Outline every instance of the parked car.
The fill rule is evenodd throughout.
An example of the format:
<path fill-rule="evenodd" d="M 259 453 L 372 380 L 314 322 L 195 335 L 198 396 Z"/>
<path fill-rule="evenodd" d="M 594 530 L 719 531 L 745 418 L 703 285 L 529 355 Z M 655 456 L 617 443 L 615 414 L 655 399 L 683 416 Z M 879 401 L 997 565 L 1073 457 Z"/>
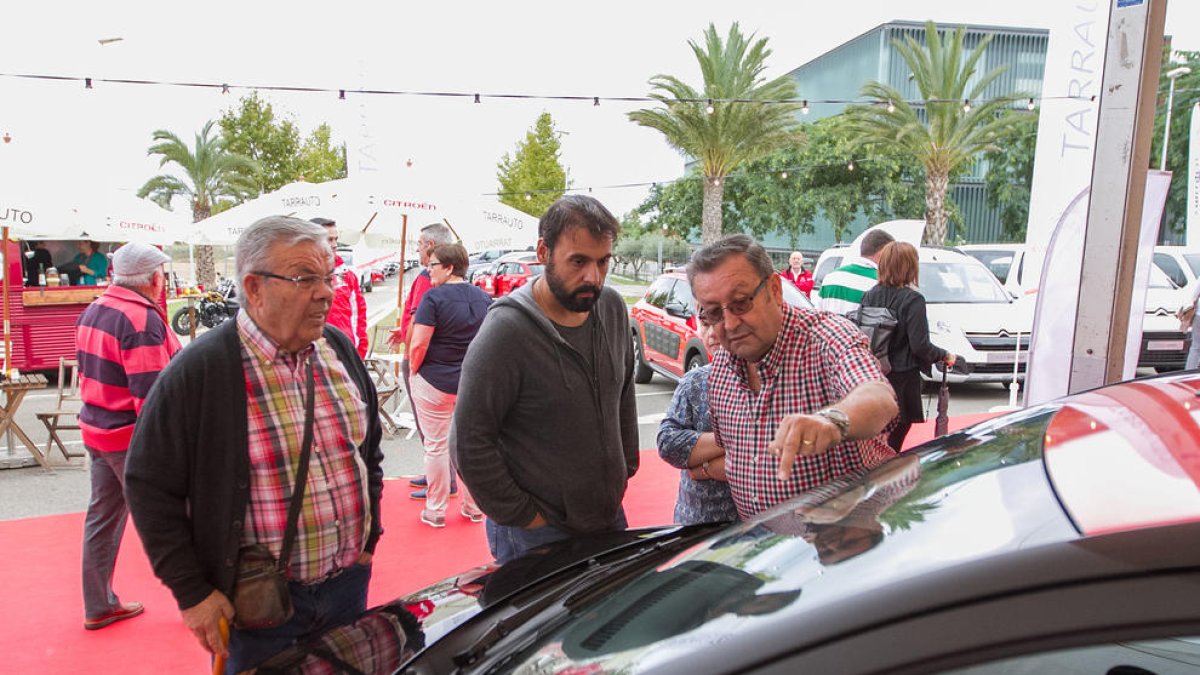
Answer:
<path fill-rule="evenodd" d="M 629 311 L 634 351 L 635 383 L 648 383 L 655 372 L 674 381 L 681 379 L 684 373 L 709 363 L 709 355 L 698 335 L 698 323 L 695 312 L 696 306 L 685 272 L 671 271 L 661 275 L 652 283 L 643 296 Z M 795 306 L 812 309 L 813 305 L 803 293 L 790 283 L 784 283 L 783 288 L 784 300 Z"/>
<path fill-rule="evenodd" d="M 1023 380 L 1035 305 L 1032 299 L 1014 297 L 1001 286 L 994 275 L 979 261 L 954 248 L 918 247 L 920 270 L 919 287 L 926 299 L 928 324 L 932 343 L 961 357 L 962 369 L 949 372 L 946 378 L 948 382 L 1011 382 L 1014 378 L 1014 361 L 1019 361 L 1015 371 L 1017 380 Z M 822 277 L 843 263 L 844 248 L 832 248 L 822 253 L 816 266 Z M 939 366 L 934 364 L 934 379 L 941 380 Z"/>
<path fill-rule="evenodd" d="M 1177 262 L 1188 266 L 1185 250 L 1178 247 L 1157 247 L 1154 257 L 1156 265 L 1151 267 L 1144 309 L 1138 367 L 1151 367 L 1161 372 L 1183 368 L 1191 339 L 1188 333 L 1181 331 L 1174 313 L 1191 298 L 1191 290 L 1179 288 L 1168 275 L 1159 256 L 1168 255 Z M 1013 297 L 1018 298 L 1036 292 L 1038 280 L 1025 275 L 1025 244 L 981 244 L 960 246 L 960 250 L 982 262 Z M 1160 253 L 1164 249 L 1180 249 L 1167 253 Z"/>
<path fill-rule="evenodd" d="M 484 272 L 490 269 L 494 263 L 504 256 L 514 253 L 528 253 L 533 254 L 533 249 L 523 250 L 504 248 L 486 250 L 469 256 L 469 264 L 466 278 L 469 282 L 473 282 L 476 275 Z"/>
<path fill-rule="evenodd" d="M 544 267 L 538 261 L 536 254 L 522 251 L 505 255 L 493 262 L 490 268 L 486 271 L 477 275 L 472 283 L 493 297 L 502 297 L 528 282 L 531 278 L 542 273 Z"/>
<path fill-rule="evenodd" d="M 1163 245 L 1155 247 L 1153 258 L 1154 263 L 1165 272 L 1175 285 L 1181 288 L 1185 288 L 1196 282 L 1200 275 L 1200 249 L 1188 247 Z"/>
<path fill-rule="evenodd" d="M 1200 440 L 1200 417 L 1187 412 L 1200 392 L 1200 375 L 1195 372 L 1119 383 L 999 417 L 903 453 L 864 475 L 837 480 L 741 523 L 616 532 L 543 546 L 510 563 L 476 568 L 372 610 L 322 645 L 339 645 L 338 654 L 370 655 L 384 661 L 376 672 L 425 673 L 873 673 L 1192 673 L 1200 663 L 1200 547 L 1186 544 L 1200 540 L 1200 466 L 1191 456 Z"/>

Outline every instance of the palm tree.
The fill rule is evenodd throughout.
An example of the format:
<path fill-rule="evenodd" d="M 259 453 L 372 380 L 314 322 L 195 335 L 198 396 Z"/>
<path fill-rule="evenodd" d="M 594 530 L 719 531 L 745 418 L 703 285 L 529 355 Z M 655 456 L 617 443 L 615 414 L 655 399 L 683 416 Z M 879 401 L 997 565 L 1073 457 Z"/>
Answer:
<path fill-rule="evenodd" d="M 186 196 L 190 202 L 194 222 L 208 217 L 216 206 L 226 206 L 256 194 L 256 176 L 260 166 L 252 160 L 228 150 L 224 139 L 219 133 L 212 135 L 213 121 L 209 121 L 195 136 L 194 148 L 190 148 L 175 134 L 166 130 L 158 130 L 153 133 L 153 143 L 147 151 L 147 155 L 161 155 L 160 168 L 173 162 L 184 176 L 161 174 L 150 178 L 138 191 L 138 196 L 149 199 L 170 210 L 173 198 L 178 195 Z M 197 280 L 203 284 L 215 287 L 215 271 L 212 246 L 202 245 L 196 248 L 197 266 Z"/>
<path fill-rule="evenodd" d="M 752 34 L 748 39 L 734 22 L 723 41 L 712 23 L 704 33 L 705 46 L 689 41 L 700 67 L 704 84 L 701 93 L 674 76 L 659 74 L 648 81 L 653 88 L 650 96 L 661 103 L 662 107 L 634 111 L 627 114 L 634 123 L 660 131 L 672 147 L 699 161 L 704 177 L 702 217 L 702 241 L 707 245 L 722 235 L 722 206 L 725 179 L 736 167 L 800 140 L 796 112 L 801 106 L 790 101 L 796 97 L 795 81 L 786 75 L 764 83 L 762 76 L 766 58 L 771 54 L 765 38 L 755 41 Z"/>
<path fill-rule="evenodd" d="M 897 89 L 877 81 L 868 82 L 859 93 L 873 100 L 872 104 L 849 106 L 847 113 L 857 147 L 877 145 L 906 151 L 921 161 L 926 171 L 926 229 L 924 243 L 938 246 L 944 242 L 947 231 L 945 198 L 950 176 L 956 169 L 966 167 L 981 153 L 996 148 L 996 140 L 1016 117 L 1003 114 L 1014 101 L 1028 96 L 1016 93 L 979 100 L 990 84 L 1006 69 L 1003 65 L 976 78 L 976 66 L 992 38 L 985 38 L 963 58 L 964 26 L 940 37 L 934 22 L 926 24 L 925 47 L 911 37 L 892 42 L 910 68 L 913 80 L 924 102 L 924 114 L 908 103 Z"/>

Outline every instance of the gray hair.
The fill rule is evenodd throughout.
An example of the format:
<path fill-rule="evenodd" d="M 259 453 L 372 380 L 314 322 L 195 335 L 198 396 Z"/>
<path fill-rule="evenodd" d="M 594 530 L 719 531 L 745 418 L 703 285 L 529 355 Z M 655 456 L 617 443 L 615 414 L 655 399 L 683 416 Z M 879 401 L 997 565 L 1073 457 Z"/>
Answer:
<path fill-rule="evenodd" d="M 421 228 L 419 238 L 431 242 L 436 245 L 456 243 L 452 232 L 448 226 L 440 222 L 435 222 Z"/>
<path fill-rule="evenodd" d="M 239 293 L 243 292 L 242 283 L 246 275 L 256 271 L 267 271 L 271 248 L 276 245 L 291 246 L 306 243 L 316 244 L 328 250 L 328 236 L 325 228 L 302 219 L 285 216 L 270 216 L 256 221 L 243 231 L 237 240 L 236 249 L 235 270 Z"/>
<path fill-rule="evenodd" d="M 693 284 L 696 274 L 712 272 L 730 257 L 736 255 L 742 255 L 757 272 L 760 278 L 767 278 L 775 271 L 771 260 L 765 249 L 751 236 L 744 234 L 733 234 L 722 238 L 696 251 L 687 266 L 688 282 Z"/>
<path fill-rule="evenodd" d="M 152 271 L 143 273 L 126 275 L 114 274 L 112 278 L 112 284 L 121 287 L 135 289 L 149 287 L 152 282 L 153 276 L 157 270 Z"/>

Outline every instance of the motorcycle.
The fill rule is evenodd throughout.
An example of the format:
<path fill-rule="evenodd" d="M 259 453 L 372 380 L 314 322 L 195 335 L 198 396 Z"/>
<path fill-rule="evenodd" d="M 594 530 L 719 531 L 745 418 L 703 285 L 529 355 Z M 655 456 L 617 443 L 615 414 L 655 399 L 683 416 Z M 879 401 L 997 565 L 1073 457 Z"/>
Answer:
<path fill-rule="evenodd" d="M 192 331 L 192 316 L 194 316 L 198 327 L 213 328 L 236 315 L 239 305 L 234 298 L 235 292 L 235 285 L 233 281 L 227 279 L 220 282 L 216 290 L 205 293 L 189 311 L 189 307 L 185 306 L 176 311 L 170 321 L 172 329 L 179 335 L 189 335 Z"/>

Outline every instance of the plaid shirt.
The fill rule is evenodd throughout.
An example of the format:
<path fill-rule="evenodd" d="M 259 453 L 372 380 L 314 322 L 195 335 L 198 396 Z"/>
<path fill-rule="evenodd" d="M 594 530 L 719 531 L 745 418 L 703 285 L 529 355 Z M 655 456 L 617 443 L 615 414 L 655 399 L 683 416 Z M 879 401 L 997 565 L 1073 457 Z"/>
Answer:
<path fill-rule="evenodd" d="M 715 353 L 709 380 L 710 411 L 717 443 L 726 450 L 726 472 L 739 516 L 745 519 L 768 509 L 804 491 L 844 475 L 870 468 L 895 455 L 881 437 L 841 442 L 819 456 L 799 458 L 788 481 L 777 479 L 778 459 L 767 450 L 783 417 L 790 414 L 810 414 L 837 403 L 863 381 L 886 381 L 863 333 L 847 320 L 832 313 L 795 308 L 784 303 L 782 324 L 776 342 L 757 365 L 762 387 L 758 393 L 751 392 L 746 379 L 746 362 L 721 349 Z"/>
<path fill-rule="evenodd" d="M 302 447 L 305 419 L 307 360 L 313 359 L 315 384 L 314 435 L 306 487 L 291 558 L 290 578 L 304 582 L 319 581 L 354 563 L 363 550 L 370 528 L 370 517 L 366 468 L 356 450 L 366 437 L 366 405 L 334 350 L 322 339 L 297 353 L 285 353 L 253 323 L 245 311 L 236 316 L 247 390 L 248 443 L 250 466 L 250 498 L 242 544 L 265 543 L 278 557 L 287 520 L 287 514 Z"/>

